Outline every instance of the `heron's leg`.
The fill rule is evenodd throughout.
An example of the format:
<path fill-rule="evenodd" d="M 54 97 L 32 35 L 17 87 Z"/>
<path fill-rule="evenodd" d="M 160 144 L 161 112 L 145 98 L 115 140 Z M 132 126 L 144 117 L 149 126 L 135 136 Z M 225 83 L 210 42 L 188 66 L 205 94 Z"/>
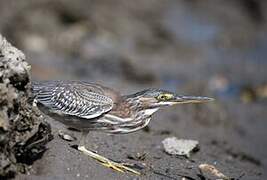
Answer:
<path fill-rule="evenodd" d="M 87 131 L 83 130 L 81 136 L 80 140 L 79 145 L 78 147 L 82 147 L 83 146 L 84 147 L 86 143 L 86 138 L 89 132 L 90 131 Z"/>
<path fill-rule="evenodd" d="M 83 131 L 79 146 L 78 145 L 78 150 L 91 157 L 98 161 L 103 165 L 110 168 L 120 172 L 123 172 L 128 171 L 135 174 L 139 175 L 141 174 L 137 171 L 126 166 L 121 163 L 118 163 L 108 159 L 96 153 L 86 149 L 85 146 L 85 141 L 86 137 L 89 132 L 90 131 Z"/>

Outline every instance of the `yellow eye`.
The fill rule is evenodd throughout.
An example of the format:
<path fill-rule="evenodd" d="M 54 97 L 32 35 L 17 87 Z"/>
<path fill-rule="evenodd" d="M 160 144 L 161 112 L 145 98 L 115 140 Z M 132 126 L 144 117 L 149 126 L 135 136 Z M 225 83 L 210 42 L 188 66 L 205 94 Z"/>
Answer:
<path fill-rule="evenodd" d="M 163 101 L 169 100 L 173 98 L 173 95 L 171 94 L 160 94 L 157 98 L 158 100 Z"/>

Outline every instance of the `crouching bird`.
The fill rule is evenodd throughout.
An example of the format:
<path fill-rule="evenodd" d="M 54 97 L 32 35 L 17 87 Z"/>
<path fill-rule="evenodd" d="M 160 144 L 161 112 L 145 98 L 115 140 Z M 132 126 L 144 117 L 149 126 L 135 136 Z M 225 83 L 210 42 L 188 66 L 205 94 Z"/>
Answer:
<path fill-rule="evenodd" d="M 82 134 L 78 150 L 95 159 L 105 166 L 121 172 L 128 171 L 139 175 L 140 173 L 122 163 L 115 162 L 85 148 L 85 139 L 89 132 L 90 131 L 100 131 L 110 133 L 130 133 L 141 129 L 148 125 L 153 114 L 162 107 L 188 103 L 200 103 L 209 101 L 213 98 L 204 97 L 179 95 L 168 91 L 157 89 L 149 89 L 128 95 L 121 95 L 117 92 L 107 87 L 98 84 L 81 81 L 45 81 L 41 82 L 32 82 L 32 91 L 35 99 L 34 101 L 43 113 L 61 122 L 67 126 L 73 128 L 80 130 Z"/>

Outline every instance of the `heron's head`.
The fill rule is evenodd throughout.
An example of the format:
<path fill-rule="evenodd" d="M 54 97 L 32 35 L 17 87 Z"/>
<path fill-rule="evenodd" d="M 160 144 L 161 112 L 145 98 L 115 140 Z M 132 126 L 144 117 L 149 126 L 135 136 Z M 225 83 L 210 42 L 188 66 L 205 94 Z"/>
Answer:
<path fill-rule="evenodd" d="M 178 104 L 197 103 L 202 103 L 214 100 L 212 98 L 197 96 L 190 96 L 180 95 L 165 90 L 157 89 L 146 89 L 148 90 L 141 91 L 131 95 L 127 96 L 127 97 L 131 102 L 133 104 L 137 106 L 141 109 L 145 109 L 150 110 L 154 110 L 154 112 L 160 108 L 161 107 L 170 106 Z"/>

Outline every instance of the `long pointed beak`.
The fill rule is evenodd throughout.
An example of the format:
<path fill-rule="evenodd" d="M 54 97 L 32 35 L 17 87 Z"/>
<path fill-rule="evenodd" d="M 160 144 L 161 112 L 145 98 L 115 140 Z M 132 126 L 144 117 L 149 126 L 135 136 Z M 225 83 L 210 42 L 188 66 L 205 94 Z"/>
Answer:
<path fill-rule="evenodd" d="M 212 98 L 207 97 L 195 96 L 178 96 L 180 95 L 176 96 L 174 100 L 172 101 L 176 103 L 174 104 L 179 104 L 194 103 L 203 103 L 215 100 Z"/>

